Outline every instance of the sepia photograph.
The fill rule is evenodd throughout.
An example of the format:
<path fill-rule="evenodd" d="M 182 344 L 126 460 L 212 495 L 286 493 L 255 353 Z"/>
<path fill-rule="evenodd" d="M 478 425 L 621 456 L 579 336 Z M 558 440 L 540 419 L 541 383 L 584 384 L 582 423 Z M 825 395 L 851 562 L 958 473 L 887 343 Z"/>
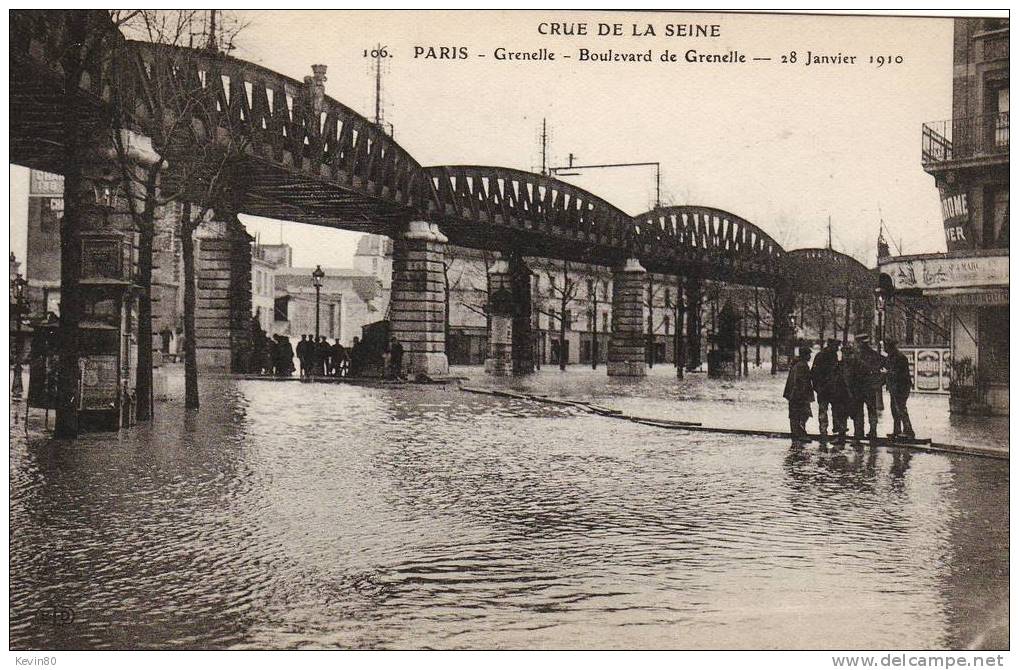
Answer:
<path fill-rule="evenodd" d="M 1009 11 L 887 13 L 585 10 L 10 9 L 9 14 L 9 659 L 16 665 L 143 662 L 136 654 L 61 656 L 64 652 L 376 650 L 712 651 L 710 658 L 668 657 L 694 668 L 751 650 L 765 667 L 1003 667 L 1009 658 Z M 203 668 L 243 663 L 244 655 L 167 656 Z M 301 654 L 293 663 L 335 663 L 335 658 Z"/>

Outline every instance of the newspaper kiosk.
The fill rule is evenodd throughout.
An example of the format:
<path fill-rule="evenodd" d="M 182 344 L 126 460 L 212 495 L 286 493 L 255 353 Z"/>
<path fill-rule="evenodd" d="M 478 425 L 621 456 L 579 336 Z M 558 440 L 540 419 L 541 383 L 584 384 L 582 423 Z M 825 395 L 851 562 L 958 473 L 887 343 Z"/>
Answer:
<path fill-rule="evenodd" d="M 133 234 L 116 231 L 83 233 L 82 238 L 82 268 L 80 286 L 82 305 L 80 324 L 80 373 L 78 398 L 81 426 L 85 428 L 114 430 L 134 424 L 136 407 L 135 385 L 137 361 L 137 298 L 140 287 L 134 283 L 137 263 L 137 251 Z"/>

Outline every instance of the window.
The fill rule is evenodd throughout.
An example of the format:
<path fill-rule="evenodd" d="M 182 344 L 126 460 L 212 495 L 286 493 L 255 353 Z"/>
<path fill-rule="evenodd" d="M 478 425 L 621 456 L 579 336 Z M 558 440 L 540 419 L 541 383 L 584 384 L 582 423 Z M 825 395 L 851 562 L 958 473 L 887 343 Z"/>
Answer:
<path fill-rule="evenodd" d="M 991 205 L 988 214 L 985 219 L 985 225 L 983 247 L 988 248 L 1008 247 L 1009 231 L 1009 194 L 1008 187 L 998 187 L 990 188 L 986 199 Z"/>
<path fill-rule="evenodd" d="M 565 310 L 564 313 L 565 329 L 568 330 L 572 329 L 572 310 Z"/>
<path fill-rule="evenodd" d="M 670 334 L 670 319 L 668 315 L 663 317 L 663 322 L 665 336 Z"/>
<path fill-rule="evenodd" d="M 608 332 L 610 330 L 609 321 L 609 315 L 607 312 L 603 312 L 602 317 L 602 328 L 604 332 Z"/>

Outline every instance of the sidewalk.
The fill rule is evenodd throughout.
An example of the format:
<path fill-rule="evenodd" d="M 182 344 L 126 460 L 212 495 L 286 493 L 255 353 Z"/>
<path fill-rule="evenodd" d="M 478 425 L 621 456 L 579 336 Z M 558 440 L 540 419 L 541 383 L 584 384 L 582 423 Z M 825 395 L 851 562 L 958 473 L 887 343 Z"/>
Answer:
<path fill-rule="evenodd" d="M 459 367 L 450 373 L 470 377 L 469 385 L 485 388 L 502 388 L 559 398 L 592 402 L 635 416 L 657 419 L 699 422 L 704 426 L 711 427 L 783 432 L 788 431 L 787 406 L 782 396 L 785 374 L 771 375 L 766 369 L 751 371 L 749 378 L 732 381 L 709 379 L 702 373 L 686 374 L 683 380 L 676 379 L 674 367 L 660 365 L 648 371 L 648 376 L 641 380 L 608 377 L 603 365 L 596 370 L 574 364 L 564 372 L 546 367 L 531 376 L 512 378 L 491 377 L 478 367 Z M 954 416 L 950 414 L 947 395 L 911 394 L 909 402 L 910 415 L 918 437 L 929 438 L 936 443 L 1009 453 L 1008 417 Z M 891 433 L 892 419 L 885 393 L 886 410 L 880 414 L 879 435 Z M 816 403 L 812 408 L 815 416 L 807 423 L 809 432 L 817 432 Z"/>

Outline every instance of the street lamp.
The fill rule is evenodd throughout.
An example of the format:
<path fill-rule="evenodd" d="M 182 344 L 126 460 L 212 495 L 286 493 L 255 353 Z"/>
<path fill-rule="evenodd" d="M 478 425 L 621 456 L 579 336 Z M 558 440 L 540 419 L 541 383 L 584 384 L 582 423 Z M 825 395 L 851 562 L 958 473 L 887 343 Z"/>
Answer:
<path fill-rule="evenodd" d="M 886 299 L 884 290 L 881 288 L 874 289 L 876 303 L 877 317 L 878 321 L 877 328 L 877 337 L 878 341 L 877 348 L 878 353 L 882 353 L 883 344 L 884 340 Z"/>
<path fill-rule="evenodd" d="M 325 276 L 325 273 L 318 264 L 312 274 L 312 281 L 316 291 L 315 314 L 315 338 L 316 344 L 319 340 L 320 328 L 320 292 L 322 285 L 322 281 Z"/>
<path fill-rule="evenodd" d="M 13 398 L 20 398 L 23 392 L 22 371 L 22 345 L 21 330 L 25 299 L 25 290 L 28 282 L 18 273 L 11 281 L 11 294 L 15 304 L 16 331 L 15 338 L 15 352 L 11 393 Z"/>

